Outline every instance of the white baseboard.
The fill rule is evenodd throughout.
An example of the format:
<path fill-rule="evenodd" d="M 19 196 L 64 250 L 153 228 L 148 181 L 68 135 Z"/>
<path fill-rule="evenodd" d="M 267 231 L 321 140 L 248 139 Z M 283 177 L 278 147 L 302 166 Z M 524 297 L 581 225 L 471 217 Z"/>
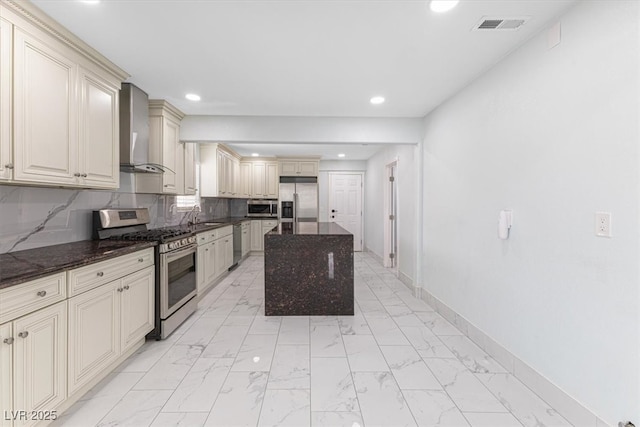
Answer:
<path fill-rule="evenodd" d="M 517 378 L 570 422 L 575 426 L 588 427 L 602 427 L 614 425 L 602 420 L 576 400 L 530 366 L 521 360 L 504 347 L 426 290 L 422 289 L 420 298 L 451 323 L 465 335 L 502 365 L 506 370 Z"/>

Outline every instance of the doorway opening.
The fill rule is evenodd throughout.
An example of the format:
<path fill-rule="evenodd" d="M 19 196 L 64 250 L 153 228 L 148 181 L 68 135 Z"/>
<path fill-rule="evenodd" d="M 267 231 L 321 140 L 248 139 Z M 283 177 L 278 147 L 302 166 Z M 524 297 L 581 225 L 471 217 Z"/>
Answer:
<path fill-rule="evenodd" d="M 398 186 L 397 181 L 397 172 L 398 162 L 397 159 L 387 165 L 385 173 L 384 200 L 384 246 L 383 263 L 384 267 L 390 268 L 397 272 L 398 264 L 398 231 L 397 220 L 398 216 L 397 209 L 397 190 Z"/>

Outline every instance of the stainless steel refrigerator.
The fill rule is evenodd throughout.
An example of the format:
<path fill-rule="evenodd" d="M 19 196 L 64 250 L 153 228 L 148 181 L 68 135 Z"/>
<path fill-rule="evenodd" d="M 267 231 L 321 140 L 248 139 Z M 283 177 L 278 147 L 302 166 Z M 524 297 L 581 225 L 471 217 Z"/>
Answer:
<path fill-rule="evenodd" d="M 279 199 L 280 203 L 279 216 L 281 222 L 318 222 L 318 189 L 317 178 L 313 177 L 281 177 L 279 187 Z"/>

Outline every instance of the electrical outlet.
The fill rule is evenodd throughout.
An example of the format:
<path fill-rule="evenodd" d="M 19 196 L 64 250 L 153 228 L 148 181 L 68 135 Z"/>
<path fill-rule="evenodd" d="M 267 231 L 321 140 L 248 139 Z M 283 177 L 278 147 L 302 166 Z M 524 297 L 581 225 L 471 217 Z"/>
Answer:
<path fill-rule="evenodd" d="M 595 217 L 595 232 L 596 236 L 601 237 L 612 237 L 611 230 L 611 213 L 607 212 L 596 212 Z"/>

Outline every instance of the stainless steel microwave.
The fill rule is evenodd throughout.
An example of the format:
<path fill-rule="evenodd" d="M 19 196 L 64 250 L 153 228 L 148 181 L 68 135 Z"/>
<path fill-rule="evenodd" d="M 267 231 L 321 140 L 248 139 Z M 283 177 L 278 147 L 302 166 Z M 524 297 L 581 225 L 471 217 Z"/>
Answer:
<path fill-rule="evenodd" d="M 278 200 L 247 200 L 247 217 L 257 217 L 278 218 Z"/>

